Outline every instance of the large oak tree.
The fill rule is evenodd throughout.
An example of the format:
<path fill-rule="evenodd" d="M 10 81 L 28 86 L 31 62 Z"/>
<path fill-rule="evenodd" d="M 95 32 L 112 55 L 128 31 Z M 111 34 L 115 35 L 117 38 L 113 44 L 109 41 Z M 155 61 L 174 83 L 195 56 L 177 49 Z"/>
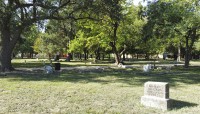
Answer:
<path fill-rule="evenodd" d="M 1 71 L 5 71 L 5 70 L 9 71 L 15 69 L 12 67 L 11 60 L 11 56 L 14 48 L 16 44 L 19 40 L 21 36 L 26 29 L 33 24 L 37 22 L 40 23 L 45 20 L 50 19 L 62 20 L 67 19 L 77 19 L 86 18 L 81 15 L 84 11 L 88 11 L 87 18 L 91 17 L 90 16 L 89 7 L 93 4 L 93 0 L 40 0 L 1 0 L 0 5 L 0 11 L 1 15 L 0 16 L 0 67 Z"/>

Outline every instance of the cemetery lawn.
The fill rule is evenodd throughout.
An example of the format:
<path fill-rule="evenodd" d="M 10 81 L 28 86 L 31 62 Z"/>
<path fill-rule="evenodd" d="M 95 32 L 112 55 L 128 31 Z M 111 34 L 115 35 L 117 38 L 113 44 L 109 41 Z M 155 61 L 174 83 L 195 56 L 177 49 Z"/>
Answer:
<path fill-rule="evenodd" d="M 0 113 L 25 113 L 29 114 L 34 113 L 52 113 L 61 114 L 65 113 L 74 114 L 74 113 L 79 114 L 95 113 L 104 114 L 104 113 L 111 114 L 160 114 L 195 114 L 200 113 L 200 66 L 193 66 L 187 69 L 181 67 L 174 67 L 170 70 L 161 69 L 152 71 L 149 73 L 144 73 L 141 68 L 130 68 L 124 69 L 107 67 L 109 68 L 89 70 L 87 68 L 82 70 L 75 69 L 71 70 L 64 70 L 61 72 L 57 72 L 53 74 L 46 74 L 42 71 L 17 71 L 9 73 L 5 76 L 0 74 Z M 140 99 L 143 95 L 144 83 L 147 81 L 152 81 L 169 82 L 170 88 L 170 98 L 175 100 L 175 102 L 172 109 L 168 111 L 164 111 L 152 108 L 141 106 Z M 41 65 L 41 63 L 31 63 L 37 67 Z M 22 63 L 18 63 L 14 66 L 22 67 Z M 104 66 L 109 66 L 108 64 Z"/>

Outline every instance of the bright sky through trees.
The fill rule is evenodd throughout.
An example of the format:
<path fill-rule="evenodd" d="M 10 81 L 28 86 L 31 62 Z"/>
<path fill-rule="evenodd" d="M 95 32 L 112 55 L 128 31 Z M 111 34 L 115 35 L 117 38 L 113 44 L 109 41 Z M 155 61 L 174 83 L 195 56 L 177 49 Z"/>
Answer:
<path fill-rule="evenodd" d="M 142 0 L 133 0 L 133 3 L 136 5 L 140 4 L 138 3 L 144 1 Z"/>
<path fill-rule="evenodd" d="M 139 3 L 140 1 L 142 5 L 146 5 L 146 2 L 142 2 L 145 0 L 126 0 L 129 2 L 135 4 L 133 5 L 138 5 Z"/>

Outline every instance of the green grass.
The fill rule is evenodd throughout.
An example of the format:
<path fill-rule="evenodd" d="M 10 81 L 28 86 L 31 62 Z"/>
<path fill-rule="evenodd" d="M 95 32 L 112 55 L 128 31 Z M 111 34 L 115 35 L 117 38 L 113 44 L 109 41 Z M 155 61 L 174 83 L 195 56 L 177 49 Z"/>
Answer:
<path fill-rule="evenodd" d="M 32 68 L 43 67 L 44 65 L 45 62 L 45 65 L 50 65 L 50 63 L 48 59 L 38 59 L 40 60 L 34 59 L 13 59 L 12 62 L 14 67 L 17 68 Z M 99 63 L 91 64 L 90 65 L 91 60 L 87 61 L 76 61 L 72 60 L 71 62 L 67 62 L 63 59 L 60 59 L 59 63 L 60 62 L 62 66 L 60 67 L 66 67 L 81 66 L 109 66 L 107 65 L 112 64 L 114 63 L 110 63 L 109 61 L 100 61 Z M 54 61 L 52 61 L 52 63 L 57 63 Z"/>
<path fill-rule="evenodd" d="M 0 113 L 50 113 L 57 114 L 61 113 L 78 114 L 85 114 L 90 113 L 95 114 L 97 113 L 102 114 L 106 113 L 111 114 L 160 114 L 162 113 L 167 114 L 195 114 L 200 113 L 200 67 L 192 67 L 188 69 L 180 67 L 174 67 L 171 71 L 161 70 L 155 70 L 149 73 L 142 72 L 141 69 L 128 69 L 108 68 L 103 71 L 93 71 L 89 72 L 77 70 L 63 70 L 62 72 L 49 75 L 45 74 L 41 71 L 34 71 L 12 72 L 7 74 L 7 76 L 0 76 Z M 175 100 L 174 106 L 172 110 L 166 111 L 145 107 L 140 103 L 140 99 L 143 94 L 143 84 L 147 81 L 154 81 L 169 82 L 170 86 L 170 98 Z M 23 67 L 19 63 L 15 66 Z M 69 66 L 76 66 L 72 65 L 65 63 Z M 79 62 L 79 64 L 85 64 Z"/>

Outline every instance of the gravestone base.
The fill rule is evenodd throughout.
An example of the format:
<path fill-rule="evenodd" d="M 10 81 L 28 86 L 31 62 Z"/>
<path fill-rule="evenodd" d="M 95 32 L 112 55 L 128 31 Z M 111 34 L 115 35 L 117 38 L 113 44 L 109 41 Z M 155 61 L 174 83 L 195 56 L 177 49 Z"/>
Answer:
<path fill-rule="evenodd" d="M 143 106 L 153 107 L 159 109 L 166 110 L 170 109 L 171 103 L 172 105 L 172 100 L 168 99 L 155 97 L 149 96 L 142 96 L 141 99 L 141 104 L 145 105 Z"/>

